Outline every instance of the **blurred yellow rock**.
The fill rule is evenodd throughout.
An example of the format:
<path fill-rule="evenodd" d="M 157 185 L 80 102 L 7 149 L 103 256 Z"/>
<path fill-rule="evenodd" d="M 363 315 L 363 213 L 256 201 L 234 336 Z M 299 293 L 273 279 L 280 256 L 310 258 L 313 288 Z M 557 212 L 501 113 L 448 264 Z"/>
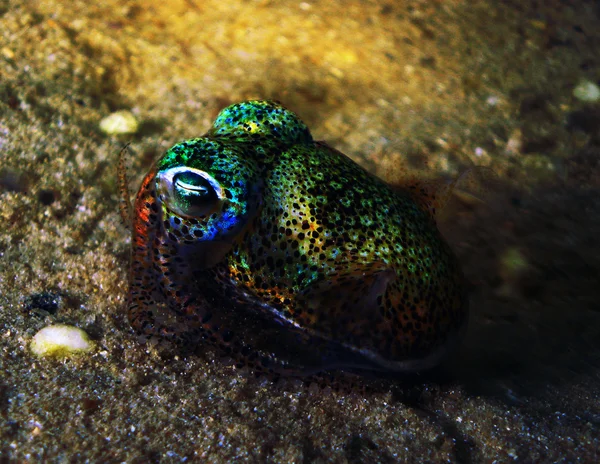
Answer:
<path fill-rule="evenodd" d="M 113 113 L 102 119 L 100 123 L 100 129 L 104 132 L 110 135 L 131 134 L 136 133 L 139 127 L 139 124 L 135 116 L 130 111 L 122 110 Z"/>

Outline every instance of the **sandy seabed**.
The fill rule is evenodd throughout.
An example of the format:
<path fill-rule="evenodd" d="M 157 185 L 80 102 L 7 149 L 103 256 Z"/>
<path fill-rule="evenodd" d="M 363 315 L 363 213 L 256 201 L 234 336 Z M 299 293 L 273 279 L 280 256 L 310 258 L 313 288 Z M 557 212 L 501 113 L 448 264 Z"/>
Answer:
<path fill-rule="evenodd" d="M 600 10 L 596 2 L 438 1 L 331 1 L 172 1 L 156 2 L 0 2 L 0 450 L 1 462 L 511 462 L 598 461 L 600 448 L 600 201 L 600 106 L 574 97 L 573 91 L 581 82 L 600 83 Z M 248 98 L 277 98 L 304 118 L 316 138 L 325 140 L 391 183 L 402 171 L 416 169 L 424 175 L 451 178 L 476 164 L 491 167 L 500 179 L 482 207 L 457 201 L 441 228 L 455 250 L 471 283 L 471 325 L 461 350 L 435 372 L 408 379 L 365 381 L 367 392 L 312 389 L 292 381 L 276 385 L 240 372 L 209 349 L 193 356 L 165 359 L 137 344 L 125 316 L 130 237 L 119 218 L 116 167 L 120 146 L 131 141 L 130 173 L 134 190 L 152 162 L 177 141 L 203 134 L 221 107 Z M 94 353 L 71 360 L 36 359 L 27 349 L 34 333 L 53 322 L 82 327 L 98 343 Z M 100 120 L 118 110 L 130 110 L 141 123 L 136 134 L 125 137 L 108 136 L 99 129 Z"/>

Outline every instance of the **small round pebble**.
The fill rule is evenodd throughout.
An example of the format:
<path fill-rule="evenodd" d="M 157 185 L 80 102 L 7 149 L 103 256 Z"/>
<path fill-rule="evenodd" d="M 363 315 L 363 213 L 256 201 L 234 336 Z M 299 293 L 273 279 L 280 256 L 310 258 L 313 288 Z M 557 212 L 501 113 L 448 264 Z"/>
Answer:
<path fill-rule="evenodd" d="M 586 102 L 596 102 L 600 100 L 600 87 L 593 82 L 587 80 L 583 80 L 573 89 L 573 94 L 578 100 Z"/>
<path fill-rule="evenodd" d="M 102 119 L 99 126 L 102 131 L 110 135 L 133 134 L 137 132 L 139 125 L 137 118 L 129 110 L 122 110 L 113 113 Z"/>
<path fill-rule="evenodd" d="M 500 273 L 507 278 L 517 277 L 519 276 L 530 267 L 528 260 L 522 252 L 516 247 L 508 247 L 500 257 Z"/>
<path fill-rule="evenodd" d="M 30 345 L 30 349 L 32 353 L 39 357 L 66 357 L 91 351 L 94 347 L 94 343 L 89 338 L 86 332 L 76 327 L 72 326 L 59 324 L 46 327 L 40 330 L 33 338 Z"/>

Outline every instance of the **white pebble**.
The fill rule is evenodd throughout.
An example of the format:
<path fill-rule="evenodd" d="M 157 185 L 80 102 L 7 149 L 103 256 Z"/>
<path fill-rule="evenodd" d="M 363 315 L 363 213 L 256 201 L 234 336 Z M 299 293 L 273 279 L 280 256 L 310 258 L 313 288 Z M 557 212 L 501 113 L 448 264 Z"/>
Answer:
<path fill-rule="evenodd" d="M 581 80 L 578 85 L 574 88 L 573 93 L 574 97 L 581 101 L 588 102 L 595 102 L 600 100 L 600 87 L 593 82 L 586 80 Z"/>
<path fill-rule="evenodd" d="M 89 338 L 86 332 L 76 327 L 61 324 L 46 327 L 40 330 L 33 338 L 30 345 L 30 349 L 32 353 L 39 357 L 65 357 L 90 351 L 94 348 L 94 344 Z"/>
<path fill-rule="evenodd" d="M 102 119 L 99 126 L 102 131 L 110 135 L 129 134 L 136 133 L 139 127 L 139 124 L 135 116 L 130 111 L 122 110 L 113 113 Z"/>

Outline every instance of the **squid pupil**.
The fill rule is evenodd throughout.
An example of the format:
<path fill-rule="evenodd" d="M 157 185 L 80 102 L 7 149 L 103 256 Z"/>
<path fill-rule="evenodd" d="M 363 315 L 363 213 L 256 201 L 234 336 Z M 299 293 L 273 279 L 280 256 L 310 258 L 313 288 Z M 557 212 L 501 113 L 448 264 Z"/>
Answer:
<path fill-rule="evenodd" d="M 173 183 L 177 196 L 184 206 L 190 207 L 204 205 L 211 202 L 217 198 L 217 196 L 211 184 L 203 177 L 194 173 L 180 173 L 175 176 Z"/>
<path fill-rule="evenodd" d="M 175 186 L 179 189 L 184 191 L 180 193 L 194 194 L 202 196 L 206 195 L 211 191 L 211 187 L 207 180 L 200 176 L 187 173 L 179 175 L 175 177 Z"/>

